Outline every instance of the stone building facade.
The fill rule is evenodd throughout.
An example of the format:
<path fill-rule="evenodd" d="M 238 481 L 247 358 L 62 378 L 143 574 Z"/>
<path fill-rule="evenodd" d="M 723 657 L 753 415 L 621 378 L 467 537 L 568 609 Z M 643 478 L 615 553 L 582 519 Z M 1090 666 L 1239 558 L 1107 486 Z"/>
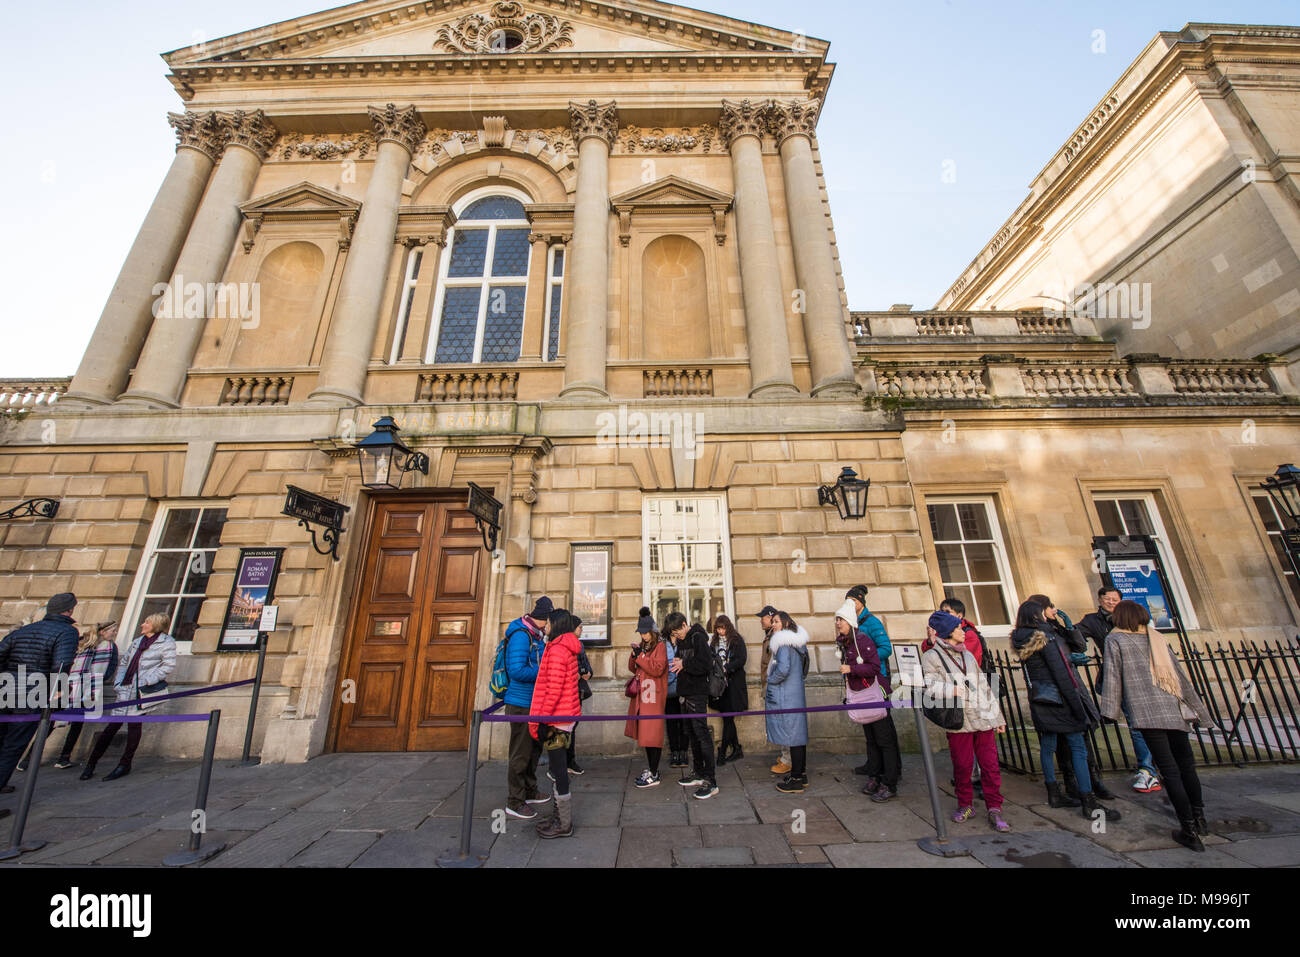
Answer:
<path fill-rule="evenodd" d="M 752 615 L 769 602 L 805 623 L 814 640 L 813 700 L 840 696 L 830 616 L 857 582 L 898 641 L 916 640 L 945 590 L 963 594 L 995 641 L 1023 596 L 1043 589 L 1076 612 L 1092 602 L 1091 535 L 1151 523 L 1175 557 L 1199 638 L 1292 636 L 1300 608 L 1250 487 L 1295 453 L 1300 413 L 1285 361 L 1124 358 L 1089 319 L 1030 312 L 850 313 L 816 140 L 817 115 L 833 71 L 824 41 L 646 0 L 399 4 L 369 0 L 166 55 L 185 112 L 171 115 L 178 152 L 72 378 L 1 382 L 0 501 L 57 497 L 57 520 L 0 524 L 0 614 L 7 625 L 35 616 L 50 593 L 75 590 L 84 622 L 170 611 L 183 650 L 175 684 L 197 687 L 250 677 L 255 655 L 218 649 L 241 548 L 283 548 L 255 743 L 265 760 L 300 761 L 326 750 L 463 750 L 473 709 L 484 707 L 497 637 L 539 595 L 609 613 L 609 643 L 591 645 L 597 711 L 621 710 L 623 670 L 638 607 L 734 616 L 749 643 L 755 685 L 760 635 Z M 393 493 L 365 489 L 353 446 L 386 414 L 430 464 Z M 335 561 L 283 510 L 289 485 L 325 496 L 349 508 Z M 846 523 L 817 499 L 845 465 L 871 480 L 866 517 Z M 473 482 L 503 503 L 498 549 L 488 552 L 465 504 Z M 224 710 L 221 747 L 233 753 L 243 740 L 246 688 L 201 699 Z M 861 738 L 845 721 L 814 719 L 814 747 L 854 751 Z M 192 754 L 201 743 L 184 724 L 146 735 L 145 749 Z M 608 585 L 575 575 L 576 553 L 608 554 Z M 583 734 L 591 751 L 628 748 L 617 723 Z M 504 754 L 501 728 L 484 737 L 484 754 Z M 749 721 L 741 739 L 759 745 L 763 726 Z"/>

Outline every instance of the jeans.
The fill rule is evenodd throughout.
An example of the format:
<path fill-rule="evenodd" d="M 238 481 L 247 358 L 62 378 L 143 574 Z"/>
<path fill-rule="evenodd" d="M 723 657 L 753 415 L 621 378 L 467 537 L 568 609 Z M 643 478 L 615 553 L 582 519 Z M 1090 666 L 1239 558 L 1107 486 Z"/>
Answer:
<path fill-rule="evenodd" d="M 86 767 L 87 770 L 92 770 L 107 750 L 116 734 L 124 722 L 112 722 L 107 724 L 97 736 Z M 127 726 L 127 744 L 117 765 L 130 769 L 133 756 L 140 742 L 143 725 L 138 722 L 129 722 Z"/>
<path fill-rule="evenodd" d="M 669 750 L 674 753 L 683 752 L 689 747 L 689 739 L 684 720 L 666 720 L 668 744 Z M 665 701 L 665 715 L 673 715 L 682 713 L 681 700 L 677 695 L 670 695 Z"/>
<path fill-rule="evenodd" d="M 1144 738 L 1143 732 L 1133 726 L 1131 715 L 1126 701 L 1121 701 L 1122 710 L 1129 728 L 1135 754 L 1139 767 L 1155 774 L 1158 770 L 1153 758 L 1152 752 Z"/>
<path fill-rule="evenodd" d="M 1072 757 L 1072 764 L 1080 793 L 1092 793 L 1092 784 L 1088 769 L 1087 750 L 1083 733 L 1072 733 L 1063 735 L 1069 746 Z M 1050 733 L 1040 733 L 1040 758 L 1043 768 L 1044 783 L 1051 784 L 1056 783 L 1054 763 L 1058 734 Z"/>
<path fill-rule="evenodd" d="M 542 745 L 530 735 L 527 722 L 510 722 L 508 769 L 508 798 L 512 804 L 521 804 L 538 793 L 536 772 L 538 760 L 542 751 Z M 526 715 L 530 713 L 527 708 L 506 704 L 503 711 L 508 715 Z"/>
<path fill-rule="evenodd" d="M 948 740 L 954 775 L 957 803 L 960 808 L 972 807 L 974 796 L 972 773 L 977 760 L 980 768 L 984 802 L 989 811 L 1001 810 L 1003 797 L 1000 791 L 1001 780 L 997 754 L 996 731 L 987 730 L 978 732 L 948 733 Z"/>
<path fill-rule="evenodd" d="M 693 697 L 679 697 L 682 713 L 700 716 L 682 720 L 689 738 L 693 761 L 692 772 L 713 784 L 716 783 L 715 759 L 712 733 L 707 720 L 707 695 L 701 695 Z"/>
<path fill-rule="evenodd" d="M 570 791 L 567 754 L 567 747 L 561 746 L 559 741 L 555 741 L 555 746 L 545 745 L 548 757 L 549 772 L 555 783 L 555 794 L 559 796 L 568 795 Z M 539 739 L 545 739 L 552 730 L 546 725 L 539 725 Z"/>
<path fill-rule="evenodd" d="M 6 723 L 0 724 L 0 787 L 6 786 L 20 759 L 34 736 L 39 724 L 37 719 L 29 723 L 23 722 Z M 33 755 L 32 762 L 39 761 L 39 756 Z"/>
<path fill-rule="evenodd" d="M 806 760 L 807 746 L 791 746 L 791 765 L 792 769 L 790 773 L 792 777 L 803 777 L 806 773 Z"/>
<path fill-rule="evenodd" d="M 1180 820 L 1192 818 L 1192 808 L 1203 808 L 1204 801 L 1187 732 L 1162 729 L 1143 729 L 1142 732 L 1158 769 L 1164 788 Z"/>
<path fill-rule="evenodd" d="M 897 790 L 902 772 L 901 757 L 896 728 L 891 714 L 887 713 L 884 718 L 862 726 L 867 746 L 867 775 L 878 780 L 881 784 L 892 790 Z"/>

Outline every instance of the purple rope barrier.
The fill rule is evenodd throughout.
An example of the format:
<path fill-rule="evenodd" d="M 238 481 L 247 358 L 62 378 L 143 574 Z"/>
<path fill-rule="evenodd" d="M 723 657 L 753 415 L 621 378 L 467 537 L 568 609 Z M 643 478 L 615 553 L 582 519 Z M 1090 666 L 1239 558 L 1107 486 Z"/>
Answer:
<path fill-rule="evenodd" d="M 734 717 L 776 714 L 791 714 L 893 708 L 910 708 L 913 704 L 885 701 L 856 704 L 829 705 L 799 708 L 733 712 L 713 712 L 658 715 L 582 715 L 572 716 L 550 715 L 490 715 L 486 709 L 483 713 L 483 721 L 509 722 L 548 723 L 578 721 L 672 720 L 705 717 Z"/>
<path fill-rule="evenodd" d="M 83 713 L 65 712 L 55 712 L 50 715 L 51 720 L 67 721 L 85 723 L 135 723 L 209 720 L 209 714 L 155 715 L 106 715 L 98 717 L 86 717 Z M 39 713 L 30 715 L 10 715 L 0 716 L 0 723 L 37 723 L 40 719 Z"/>
<path fill-rule="evenodd" d="M 157 696 L 149 696 L 145 698 L 139 698 L 105 705 L 103 710 L 108 711 L 131 706 L 147 701 L 151 703 L 155 703 L 170 699 L 179 698 L 232 688 L 254 683 L 255 679 L 251 678 L 235 682 Z"/>

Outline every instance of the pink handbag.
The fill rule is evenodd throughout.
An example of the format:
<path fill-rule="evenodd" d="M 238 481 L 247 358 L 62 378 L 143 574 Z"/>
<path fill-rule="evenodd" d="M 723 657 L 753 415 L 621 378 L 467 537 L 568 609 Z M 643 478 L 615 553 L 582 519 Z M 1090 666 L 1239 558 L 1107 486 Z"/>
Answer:
<path fill-rule="evenodd" d="M 878 676 L 867 688 L 860 690 L 853 690 L 848 684 L 848 676 L 845 675 L 846 704 L 859 705 L 883 703 L 885 700 Z M 848 717 L 856 723 L 864 725 L 883 719 L 887 713 L 887 709 L 882 707 L 847 710 Z M 854 649 L 858 653 L 856 628 L 854 634 Z"/>

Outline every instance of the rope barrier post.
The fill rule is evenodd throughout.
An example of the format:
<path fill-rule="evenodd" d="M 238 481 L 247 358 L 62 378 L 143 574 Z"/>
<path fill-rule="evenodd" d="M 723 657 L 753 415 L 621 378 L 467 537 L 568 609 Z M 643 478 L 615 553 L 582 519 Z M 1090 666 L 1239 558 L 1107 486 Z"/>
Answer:
<path fill-rule="evenodd" d="M 250 757 L 256 714 L 260 693 L 268 641 L 268 635 L 264 632 L 259 632 L 258 651 L 258 659 L 251 698 L 241 762 L 240 766 L 251 766 L 260 764 L 260 758 L 254 759 Z"/>
<path fill-rule="evenodd" d="M 946 824 L 941 810 L 939 793 L 935 775 L 935 768 L 923 712 L 916 699 L 919 689 L 913 688 L 912 710 L 915 716 L 922 758 L 936 829 L 936 836 L 921 838 L 916 842 L 919 848 L 929 854 L 947 858 L 971 856 L 971 851 L 967 848 L 949 842 Z"/>
<path fill-rule="evenodd" d="M 22 795 L 11 833 L 9 847 L 0 852 L 0 860 L 9 860 L 28 852 L 36 851 L 46 846 L 47 842 L 42 840 L 24 842 L 23 838 L 26 822 L 32 802 L 41 758 L 50 727 L 50 709 L 47 705 L 42 711 L 31 749 L 27 774 Z"/>
<path fill-rule="evenodd" d="M 195 819 L 191 822 L 189 846 L 186 850 L 169 855 L 162 863 L 166 866 L 179 867 L 209 859 L 225 848 L 225 842 L 200 849 L 202 836 L 206 828 L 206 807 L 221 711 L 217 709 L 209 712 L 208 727 L 196 798 Z"/>
<path fill-rule="evenodd" d="M 438 858 L 436 862 L 440 868 L 473 868 L 482 867 L 488 856 L 484 854 L 475 855 L 471 853 L 471 834 L 477 772 L 479 736 L 483 718 L 483 711 L 476 710 L 473 715 L 468 753 L 468 764 L 465 795 L 459 851 L 455 855 L 450 852 Z"/>

